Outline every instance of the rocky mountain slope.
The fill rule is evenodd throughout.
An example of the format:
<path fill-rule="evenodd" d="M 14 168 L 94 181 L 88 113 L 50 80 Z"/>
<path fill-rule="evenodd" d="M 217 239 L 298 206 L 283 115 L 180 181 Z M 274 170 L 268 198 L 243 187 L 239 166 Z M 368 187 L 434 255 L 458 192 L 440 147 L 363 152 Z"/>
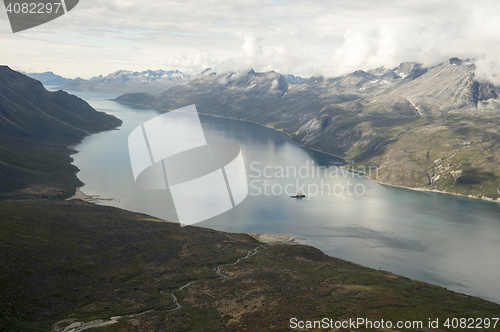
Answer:
<path fill-rule="evenodd" d="M 475 80 L 473 61 L 453 58 L 431 68 L 424 68 L 418 63 L 404 63 L 393 69 L 379 68 L 368 71 L 359 70 L 344 76 L 332 78 L 313 77 L 293 86 L 277 72 L 257 73 L 251 70 L 243 73 L 217 74 L 207 75 L 169 87 L 158 96 L 150 94 L 126 94 L 117 98 L 117 102 L 145 105 L 166 111 L 195 103 L 199 112 L 255 122 L 284 131 L 298 144 L 343 157 L 357 165 L 377 167 L 379 172 L 372 179 L 392 185 L 441 191 L 492 199 L 500 199 L 500 104 L 498 88 L 490 83 Z"/>
<path fill-rule="evenodd" d="M 67 146 L 76 144 L 84 137 L 92 133 L 111 129 L 121 124 L 120 120 L 101 112 L 97 112 L 84 101 L 63 91 L 48 92 L 40 82 L 12 70 L 6 66 L 0 66 L 0 196 L 43 196 L 66 195 L 71 194 L 80 183 L 74 174 L 77 170 L 75 166 L 70 165 L 71 159 L 68 155 L 72 152 Z"/>

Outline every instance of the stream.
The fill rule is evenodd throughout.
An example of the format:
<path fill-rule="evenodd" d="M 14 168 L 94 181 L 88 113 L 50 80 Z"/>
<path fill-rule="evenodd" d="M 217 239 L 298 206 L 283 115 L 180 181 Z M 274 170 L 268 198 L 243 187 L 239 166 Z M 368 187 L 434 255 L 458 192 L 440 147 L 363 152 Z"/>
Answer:
<path fill-rule="evenodd" d="M 77 332 L 92 328 L 96 328 L 108 326 L 117 323 L 120 319 L 137 317 L 158 310 L 156 309 L 151 309 L 140 313 L 121 316 L 116 316 L 112 317 L 108 320 L 95 320 L 87 323 L 74 321 L 63 329 L 58 327 L 59 323 L 68 322 L 67 319 L 57 322 L 54 326 L 52 332 Z M 232 266 L 237 264 L 243 260 L 250 258 L 257 254 L 259 249 L 268 244 L 262 244 L 253 249 L 253 251 L 249 251 L 246 256 L 238 258 L 235 262 L 220 265 L 216 267 L 214 271 L 218 276 L 218 278 L 225 278 L 229 276 L 225 274 L 220 269 L 226 266 Z M 191 281 L 170 292 L 172 300 L 176 307 L 165 311 L 165 312 L 169 312 L 177 310 L 183 307 L 174 293 L 182 290 L 199 281 L 205 280 L 207 279 L 200 279 Z M 160 293 L 165 294 L 162 290 Z"/>

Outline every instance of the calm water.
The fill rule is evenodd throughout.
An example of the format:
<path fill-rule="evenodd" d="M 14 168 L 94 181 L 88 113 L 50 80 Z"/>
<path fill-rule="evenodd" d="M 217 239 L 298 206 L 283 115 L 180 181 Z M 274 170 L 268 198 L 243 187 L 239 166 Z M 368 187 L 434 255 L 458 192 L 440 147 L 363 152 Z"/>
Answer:
<path fill-rule="evenodd" d="M 284 134 L 255 124 L 200 115 L 207 141 L 229 141 L 238 144 L 244 153 L 249 183 L 249 195 L 244 202 L 224 214 L 202 222 L 196 225 L 223 231 L 284 234 L 305 237 L 304 243 L 317 247 L 327 254 L 377 269 L 382 269 L 472 295 L 478 296 L 500 303 L 500 204 L 435 193 L 418 192 L 376 184 L 353 173 L 338 170 L 343 160 L 295 146 Z M 134 183 L 128 152 L 127 139 L 130 132 L 139 125 L 160 114 L 150 109 L 124 106 L 106 99 L 114 96 L 101 94 L 77 93 L 95 108 L 123 119 L 123 126 L 116 130 L 89 136 L 75 148 L 80 152 L 74 156 L 74 164 L 81 169 L 77 176 L 86 184 L 81 190 L 87 194 L 116 199 L 105 204 L 145 213 L 175 222 L 177 218 L 169 191 L 140 190 Z M 323 187 L 323 194 L 313 195 L 301 200 L 292 199 L 279 189 L 286 187 L 289 193 L 295 192 L 297 184 L 307 193 L 308 185 L 313 193 Z M 265 170 L 269 178 L 257 175 Z M 323 167 L 318 177 L 318 165 Z M 293 168 L 299 173 L 294 177 Z"/>

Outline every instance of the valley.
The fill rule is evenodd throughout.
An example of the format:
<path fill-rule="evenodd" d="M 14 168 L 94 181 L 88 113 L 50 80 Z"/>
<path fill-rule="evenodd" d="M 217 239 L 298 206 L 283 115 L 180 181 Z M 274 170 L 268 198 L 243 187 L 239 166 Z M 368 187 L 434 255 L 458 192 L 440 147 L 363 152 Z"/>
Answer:
<path fill-rule="evenodd" d="M 201 227 L 186 227 L 144 214 L 80 201 L 65 201 L 82 183 L 76 177 L 68 146 L 76 144 L 89 134 L 111 130 L 121 125 L 119 118 L 96 111 L 82 100 L 63 91 L 48 92 L 35 81 L 2 66 L 0 73 L 1 156 L 0 249 L 0 298 L 0 331 L 71 331 L 71 324 L 110 320 L 116 323 L 95 328 L 100 331 L 197 330 L 231 331 L 245 328 L 279 331 L 289 328 L 292 316 L 300 320 L 347 319 L 360 315 L 375 320 L 422 320 L 452 317 L 483 318 L 496 316 L 500 309 L 498 304 L 404 277 L 379 269 L 372 269 L 326 255 L 318 249 L 302 245 L 263 244 L 250 235 L 223 232 Z M 388 74 L 356 72 L 344 79 L 309 79 L 293 86 L 278 73 L 249 73 L 221 76 L 216 74 L 182 86 L 173 85 L 160 95 L 145 93 L 120 96 L 117 101 L 168 110 L 184 103 L 197 103 L 202 113 L 254 122 L 283 131 L 296 143 L 345 157 L 355 165 L 378 166 L 380 178 L 376 180 L 395 185 L 441 190 L 438 184 L 444 183 L 444 191 L 494 199 L 490 192 L 496 188 L 495 152 L 497 139 L 494 90 L 482 95 L 481 85 L 469 95 L 465 92 L 441 113 L 434 114 L 426 99 L 406 94 L 405 89 L 387 91 L 386 83 L 375 82 L 373 75 L 383 76 Z M 402 86 L 401 77 L 424 77 L 428 72 L 413 64 L 410 71 L 383 81 Z M 354 90 L 352 86 L 377 93 L 375 101 Z M 321 86 L 330 93 L 317 90 L 311 95 L 307 84 Z M 478 104 L 484 113 L 474 116 Z M 440 68 L 453 74 L 456 68 Z M 462 102 L 470 97 L 473 104 Z M 463 166 L 477 167 L 477 172 Z M 199 93 L 186 93 L 195 88 Z"/>

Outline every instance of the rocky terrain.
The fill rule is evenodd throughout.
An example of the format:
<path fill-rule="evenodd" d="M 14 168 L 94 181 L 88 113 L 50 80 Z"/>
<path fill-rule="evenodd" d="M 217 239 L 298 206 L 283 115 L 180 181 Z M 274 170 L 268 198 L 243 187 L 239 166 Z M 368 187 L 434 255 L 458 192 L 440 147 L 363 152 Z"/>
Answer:
<path fill-rule="evenodd" d="M 81 183 L 75 175 L 77 168 L 70 164 L 72 150 L 67 147 L 76 144 L 87 135 L 101 131 L 113 129 L 122 123 L 119 119 L 95 110 L 84 101 L 63 91 L 48 92 L 40 82 L 12 70 L 5 66 L 0 66 L 0 198 L 10 197 L 31 198 L 62 196 L 71 196 Z"/>
<path fill-rule="evenodd" d="M 199 112 L 259 123 L 286 132 L 297 144 L 342 157 L 357 165 L 379 168 L 372 179 L 387 184 L 429 190 L 433 190 L 495 200 L 500 199 L 500 118 L 499 89 L 491 83 L 476 80 L 473 61 L 453 58 L 431 68 L 424 68 L 418 63 L 404 63 L 393 69 L 379 68 L 368 71 L 359 70 L 344 76 L 332 78 L 312 77 L 300 83 L 293 85 L 277 72 L 257 73 L 252 70 L 246 72 L 204 75 L 169 87 L 161 94 L 124 94 L 115 100 L 123 103 L 148 106 L 166 111 L 196 103 Z"/>

